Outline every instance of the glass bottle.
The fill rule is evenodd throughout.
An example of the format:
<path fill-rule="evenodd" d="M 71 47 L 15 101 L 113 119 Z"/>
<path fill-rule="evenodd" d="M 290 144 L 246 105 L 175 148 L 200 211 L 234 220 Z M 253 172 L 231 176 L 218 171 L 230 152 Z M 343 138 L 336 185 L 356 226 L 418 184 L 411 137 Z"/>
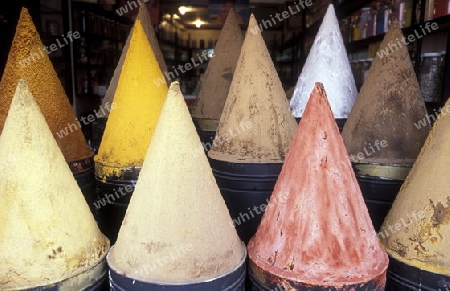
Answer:
<path fill-rule="evenodd" d="M 420 75 L 420 85 L 423 98 L 425 102 L 438 102 L 441 100 L 442 82 L 443 72 L 441 63 L 442 57 L 441 53 L 423 53 L 421 57 L 422 57 L 422 61 Z"/>
<path fill-rule="evenodd" d="M 428 21 L 434 19 L 434 18 L 435 0 L 428 0 L 426 1 L 425 12 L 425 21 Z"/>

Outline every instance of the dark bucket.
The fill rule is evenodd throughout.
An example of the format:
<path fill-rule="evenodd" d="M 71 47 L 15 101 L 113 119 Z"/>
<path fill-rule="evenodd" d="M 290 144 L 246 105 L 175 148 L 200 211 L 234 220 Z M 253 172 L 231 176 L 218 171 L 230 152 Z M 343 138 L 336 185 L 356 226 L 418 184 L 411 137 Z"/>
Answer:
<path fill-rule="evenodd" d="M 161 283 L 145 282 L 126 277 L 116 272 L 110 267 L 109 274 L 110 285 L 112 291 L 122 291 L 126 290 L 145 291 L 157 291 L 161 290 L 172 291 L 245 291 L 246 261 L 247 254 L 244 246 L 245 253 L 239 265 L 226 274 L 216 278 L 201 282 L 192 283 L 170 284 Z"/>
<path fill-rule="evenodd" d="M 339 129 L 340 134 L 341 133 L 346 122 L 347 122 L 347 118 L 336 118 L 335 121 Z M 301 118 L 295 118 L 298 124 L 299 122 L 300 124 Z"/>
<path fill-rule="evenodd" d="M 233 163 L 211 159 L 209 159 L 212 170 L 216 180 L 234 223 L 239 237 L 247 244 L 250 239 L 255 233 L 259 225 L 264 211 L 270 197 L 282 167 L 282 163 L 264 164 L 238 163 Z"/>
<path fill-rule="evenodd" d="M 97 200 L 94 204 L 98 214 L 98 224 L 100 229 L 110 240 L 112 245 L 114 244 L 121 226 L 136 183 L 141 169 L 138 167 L 126 169 L 120 177 L 111 177 L 105 180 L 103 180 L 96 175 L 97 193 Z"/>
<path fill-rule="evenodd" d="M 214 131 L 204 131 L 197 128 L 197 132 L 199 136 L 203 146 L 205 153 L 206 153 L 212 148 L 214 137 L 215 139 L 216 132 Z"/>
<path fill-rule="evenodd" d="M 374 164 L 352 163 L 355 173 L 357 179 L 372 221 L 373 226 L 377 232 L 379 231 L 393 203 L 411 167 L 409 166 L 386 166 Z"/>
<path fill-rule="evenodd" d="M 215 138 L 217 126 L 218 126 L 218 120 L 210 119 L 203 119 L 193 118 L 193 121 L 196 127 L 197 131 L 198 134 L 202 143 L 205 153 L 207 153 L 212 147 L 214 138 Z"/>
<path fill-rule="evenodd" d="M 385 291 L 385 282 L 386 278 L 384 274 L 367 282 L 349 285 L 339 286 L 314 286 L 307 284 L 290 280 L 286 278 L 281 278 L 265 271 L 249 260 L 249 277 L 251 288 L 246 291 L 275 291 L 294 290 L 317 291 L 327 291 L 331 290 L 336 291 Z"/>
<path fill-rule="evenodd" d="M 91 211 L 97 220 L 97 212 L 94 206 L 94 201 L 96 200 L 95 185 L 94 165 L 93 156 L 85 159 L 68 163 L 73 175 L 79 186 Z"/>
<path fill-rule="evenodd" d="M 99 263 L 82 273 L 75 276 L 62 281 L 51 285 L 35 287 L 30 289 L 22 289 L 29 291 L 60 291 L 69 290 L 92 291 L 106 291 L 110 290 L 109 285 L 107 273 L 108 268 L 105 257 Z"/>
<path fill-rule="evenodd" d="M 95 152 L 97 153 L 101 143 L 102 137 L 104 133 L 106 126 L 107 118 L 103 118 L 101 117 L 96 120 L 93 127 L 94 128 L 93 133 L 92 140 L 93 142 L 92 146 Z"/>
<path fill-rule="evenodd" d="M 445 275 L 434 273 L 416 268 L 417 267 L 410 266 L 389 256 L 389 266 L 387 276 L 386 291 L 409 291 L 413 290 L 434 291 L 446 291 L 450 290 L 450 275 Z"/>

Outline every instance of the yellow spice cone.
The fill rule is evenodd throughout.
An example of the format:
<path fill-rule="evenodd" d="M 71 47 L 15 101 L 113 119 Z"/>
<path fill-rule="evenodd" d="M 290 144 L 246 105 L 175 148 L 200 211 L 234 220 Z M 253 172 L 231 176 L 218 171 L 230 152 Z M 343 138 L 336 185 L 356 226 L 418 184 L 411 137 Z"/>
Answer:
<path fill-rule="evenodd" d="M 8 111 L 19 79 L 23 79 L 27 81 L 29 87 L 41 109 L 42 112 L 67 162 L 72 162 L 90 157 L 94 154 L 89 148 L 74 114 L 72 108 L 48 56 L 44 50 L 44 46 L 40 39 L 39 35 L 26 8 L 23 8 L 16 28 L 16 33 L 14 37 L 4 72 L 0 84 L 0 133 L 3 128 L 6 117 Z M 60 132 L 65 130 L 67 134 Z"/>
<path fill-rule="evenodd" d="M 169 283 L 202 281 L 222 275 L 230 271 L 240 263 L 243 258 L 245 250 L 234 228 L 226 206 L 214 178 L 206 156 L 195 154 L 202 151 L 202 146 L 180 90 L 178 82 L 174 82 L 171 86 L 143 166 L 115 245 L 108 255 L 109 266 L 116 271 L 129 277 L 148 282 L 162 282 Z"/>
<path fill-rule="evenodd" d="M 195 102 L 191 108 L 191 113 L 202 130 L 215 131 L 222 113 L 236 67 L 239 55 L 243 42 L 243 35 L 235 17 L 233 9 L 230 9 L 223 28 L 220 33 L 215 50 L 215 56 L 209 61 L 201 88 Z"/>
<path fill-rule="evenodd" d="M 120 175 L 123 168 L 136 166 L 141 167 L 161 110 L 168 89 L 165 82 L 157 86 L 154 81 L 160 78 L 164 78 L 140 21 L 136 20 L 129 46 L 119 79 L 118 87 L 113 98 L 117 108 L 112 111 L 109 117 L 98 153 L 95 157 L 97 177 L 105 177 L 115 175 Z"/>
<path fill-rule="evenodd" d="M 147 7 L 146 5 L 141 5 L 137 14 L 136 19 L 140 21 L 145 32 L 148 40 L 158 63 L 159 67 L 162 72 L 167 72 L 167 67 L 156 37 Z M 130 40 L 133 33 L 133 28 L 130 32 L 122 51 L 122 53 L 111 80 L 105 95 L 103 99 L 101 107 L 105 109 L 109 109 L 114 99 L 114 95 L 117 88 L 122 69 L 129 47 Z"/>
<path fill-rule="evenodd" d="M 212 149 L 208 154 L 213 159 L 231 162 L 250 163 L 278 163 L 283 162 L 297 128 L 295 120 L 291 114 L 288 102 L 277 73 L 260 32 L 257 28 L 256 18 L 251 14 L 249 25 L 241 51 L 229 92 L 216 134 Z M 251 123 L 251 129 L 243 130 L 239 129 L 243 121 Z"/>
<path fill-rule="evenodd" d="M 423 270 L 450 275 L 450 195 L 448 179 L 450 172 L 450 129 L 450 101 L 447 102 L 427 139 L 419 155 L 395 200 L 389 213 L 380 230 L 379 236 L 384 247 L 391 256 L 400 261 Z"/>
<path fill-rule="evenodd" d="M 0 157 L 3 173 L 0 178 L 0 290 L 48 285 L 76 275 L 88 269 L 103 259 L 109 249 L 109 243 L 99 230 L 86 202 L 63 156 L 54 139 L 46 122 L 25 82 L 20 80 L 13 98 L 0 140 Z"/>

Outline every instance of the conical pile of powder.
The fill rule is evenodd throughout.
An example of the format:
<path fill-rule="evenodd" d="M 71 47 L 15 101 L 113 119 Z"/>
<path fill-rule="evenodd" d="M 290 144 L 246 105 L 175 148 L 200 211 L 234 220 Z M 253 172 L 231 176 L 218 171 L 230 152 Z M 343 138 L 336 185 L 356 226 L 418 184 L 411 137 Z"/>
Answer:
<path fill-rule="evenodd" d="M 282 163 L 286 154 L 297 127 L 295 120 L 291 114 L 286 96 L 271 58 L 260 32 L 254 29 L 257 25 L 255 17 L 251 15 L 249 24 L 229 92 L 216 134 L 212 149 L 208 153 L 210 158 L 229 162 L 242 163 Z"/>
<path fill-rule="evenodd" d="M 363 85 L 342 133 L 343 138 L 349 154 L 359 159 L 357 153 L 364 153 L 364 159 L 359 162 L 387 164 L 412 165 L 418 154 L 428 134 L 430 127 L 428 123 L 418 128 L 416 123 L 426 117 L 427 113 L 424 102 L 407 49 L 401 42 L 403 35 L 396 20 L 391 26 L 382 43 L 369 71 L 368 76 Z M 377 141 L 384 141 L 384 147 L 373 147 Z M 385 55 L 386 50 L 390 53 Z"/>
<path fill-rule="evenodd" d="M 81 160 L 92 156 L 93 152 L 89 148 L 82 132 L 80 123 L 77 120 L 59 79 L 45 50 L 39 35 L 26 8 L 22 8 L 19 20 L 6 65 L 0 84 L 0 131 L 3 129 L 4 123 L 19 79 L 25 79 L 47 122 L 53 135 L 62 151 L 67 162 L 71 162 Z"/>
<path fill-rule="evenodd" d="M 55 283 L 77 275 L 91 268 L 104 259 L 109 248 L 109 243 L 99 230 L 86 202 L 46 122 L 25 82 L 20 80 L 11 103 L 0 139 L 1 174 L 0 183 L 0 288 L 8 290 L 21 290 Z"/>
<path fill-rule="evenodd" d="M 267 278 L 277 283 L 286 282 L 294 282 L 297 288 L 303 287 L 309 290 L 314 286 L 324 288 L 320 290 L 345 290 L 340 288 L 346 286 L 345 291 L 352 285 L 360 285 L 361 290 L 384 290 L 388 257 L 379 244 L 360 190 L 332 113 L 322 83 L 317 83 L 308 102 L 304 114 L 258 230 L 248 245 L 251 274 L 270 274 Z"/>
<path fill-rule="evenodd" d="M 228 273 L 242 262 L 246 250 L 234 228 L 226 206 L 213 175 L 206 156 L 195 154 L 203 149 L 180 90 L 178 82 L 174 82 L 171 86 L 143 166 L 115 245 L 108 255 L 108 263 L 113 270 L 128 277 L 148 282 L 180 283 L 205 281 Z"/>
<path fill-rule="evenodd" d="M 158 84 L 153 81 L 164 78 L 140 21 L 136 20 L 120 76 L 117 89 L 115 92 L 114 101 L 117 108 L 110 113 L 98 153 L 95 157 L 96 165 L 96 175 L 102 178 L 120 176 L 123 170 L 128 167 L 141 167 L 164 101 L 168 90 L 165 82 Z"/>
<path fill-rule="evenodd" d="M 301 118 L 305 109 L 307 102 L 316 82 L 322 82 L 329 95 L 329 101 L 335 118 L 343 119 L 348 117 L 357 96 L 357 91 L 354 80 L 338 21 L 336 17 L 334 6 L 330 4 L 320 27 L 298 80 L 293 96 L 290 101 L 292 112 L 296 118 Z"/>
<path fill-rule="evenodd" d="M 209 61 L 200 90 L 195 102 L 191 108 L 191 114 L 201 129 L 207 131 L 216 131 L 229 91 L 233 76 L 244 39 L 239 25 L 234 14 L 233 9 L 230 9 L 226 20 L 224 26 L 221 31 L 214 51 L 215 56 Z"/>
<path fill-rule="evenodd" d="M 446 275 L 450 275 L 450 194 L 448 188 L 448 180 L 450 160 L 450 102 L 448 100 L 428 137 L 416 161 L 395 200 L 381 228 L 379 236 L 388 254 L 397 260 L 411 266 L 427 271 Z"/>
<path fill-rule="evenodd" d="M 160 69 L 163 73 L 167 72 L 167 67 L 161 50 L 153 28 L 148 10 L 146 5 L 140 5 L 140 7 L 136 19 L 140 21 L 158 63 Z M 110 108 L 110 104 L 113 102 L 115 93 L 116 92 L 123 65 L 128 51 L 131 37 L 133 33 L 133 28 L 130 32 L 125 44 L 122 50 L 122 53 L 111 80 L 108 88 L 103 98 L 101 107 L 105 109 Z M 169 82 L 169 81 L 165 75 L 166 81 Z"/>

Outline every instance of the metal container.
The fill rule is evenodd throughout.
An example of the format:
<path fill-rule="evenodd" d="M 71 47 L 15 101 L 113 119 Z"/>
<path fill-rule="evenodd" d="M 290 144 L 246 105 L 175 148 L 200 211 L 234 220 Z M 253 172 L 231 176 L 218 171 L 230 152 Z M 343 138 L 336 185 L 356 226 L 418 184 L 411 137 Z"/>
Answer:
<path fill-rule="evenodd" d="M 158 291 L 162 290 L 169 291 L 245 291 L 246 263 L 247 253 L 244 246 L 245 253 L 240 263 L 234 269 L 223 275 L 216 278 L 209 279 L 202 282 L 190 282 L 175 284 L 151 282 L 145 282 L 131 278 L 129 278 L 117 272 L 111 267 L 109 273 L 110 286 L 112 291 L 125 291 L 123 290 L 132 291 L 130 290 L 139 291 Z"/>

